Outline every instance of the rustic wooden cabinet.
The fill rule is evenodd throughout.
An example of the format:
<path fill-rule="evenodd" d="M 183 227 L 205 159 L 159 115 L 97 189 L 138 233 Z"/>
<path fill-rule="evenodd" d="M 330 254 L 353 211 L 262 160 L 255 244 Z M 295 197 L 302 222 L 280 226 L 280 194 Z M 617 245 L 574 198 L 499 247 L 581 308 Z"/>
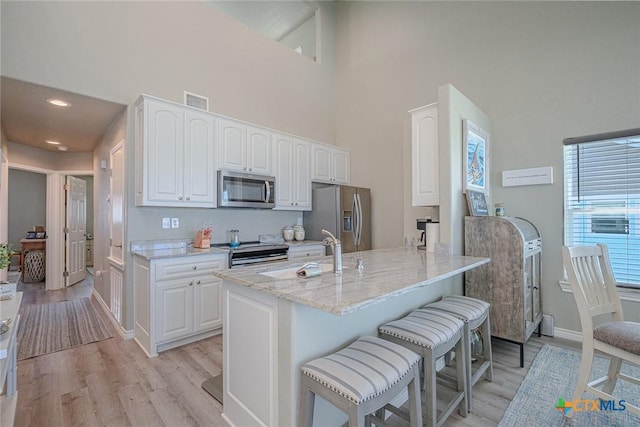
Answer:
<path fill-rule="evenodd" d="M 537 228 L 530 222 L 521 218 L 485 216 L 486 217 L 465 217 L 465 255 L 474 256 L 490 257 L 492 262 L 465 273 L 465 295 L 491 303 L 490 316 L 492 336 L 520 344 L 520 365 L 523 366 L 523 345 L 539 326 L 542 319 L 542 308 L 540 270 L 541 239 Z"/>

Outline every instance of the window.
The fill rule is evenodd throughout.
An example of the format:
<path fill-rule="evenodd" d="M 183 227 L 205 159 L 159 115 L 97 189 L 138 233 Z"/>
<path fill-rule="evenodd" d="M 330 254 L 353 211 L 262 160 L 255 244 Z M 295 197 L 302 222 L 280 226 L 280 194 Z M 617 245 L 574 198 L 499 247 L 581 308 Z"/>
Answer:
<path fill-rule="evenodd" d="M 608 245 L 613 271 L 619 286 L 640 288 L 640 128 L 630 130 L 576 138 L 565 139 L 564 144 L 564 240 L 566 246 L 602 243 Z"/>

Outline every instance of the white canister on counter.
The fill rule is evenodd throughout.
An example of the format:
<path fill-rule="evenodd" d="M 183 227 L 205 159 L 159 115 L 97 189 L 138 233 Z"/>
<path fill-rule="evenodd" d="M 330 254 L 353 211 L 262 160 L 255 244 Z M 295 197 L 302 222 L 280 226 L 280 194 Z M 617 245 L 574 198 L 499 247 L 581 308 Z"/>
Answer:
<path fill-rule="evenodd" d="M 283 236 L 285 241 L 292 241 L 294 238 L 294 231 L 293 227 L 289 226 L 288 226 L 283 229 Z"/>
<path fill-rule="evenodd" d="M 297 225 L 293 227 L 295 240 L 300 241 L 304 240 L 305 238 L 305 231 L 302 225 Z"/>

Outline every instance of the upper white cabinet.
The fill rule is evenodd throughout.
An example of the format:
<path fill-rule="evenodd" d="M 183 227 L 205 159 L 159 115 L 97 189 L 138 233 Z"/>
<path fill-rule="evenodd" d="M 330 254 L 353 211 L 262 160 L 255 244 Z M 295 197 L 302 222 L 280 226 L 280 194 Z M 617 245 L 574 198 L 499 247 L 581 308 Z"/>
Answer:
<path fill-rule="evenodd" d="M 271 132 L 266 129 L 256 127 L 248 125 L 242 122 L 226 119 L 219 119 L 219 145 L 218 168 L 267 175 L 272 174 L 271 159 Z"/>
<path fill-rule="evenodd" d="M 412 127 L 412 206 L 439 206 L 439 172 L 438 149 L 438 112 L 437 103 L 410 110 Z"/>
<path fill-rule="evenodd" d="M 275 210 L 311 210 L 311 173 L 310 169 L 311 151 L 311 143 L 288 136 L 275 134 L 273 151 L 274 167 L 274 173 L 276 180 Z"/>
<path fill-rule="evenodd" d="M 188 107 L 149 97 L 143 95 L 136 105 L 136 205 L 145 206 L 216 207 L 215 140 L 215 118 L 211 115 Z"/>
<path fill-rule="evenodd" d="M 350 179 L 350 152 L 329 145 L 314 143 L 312 147 L 312 180 L 314 181 L 338 184 L 348 184 Z"/>

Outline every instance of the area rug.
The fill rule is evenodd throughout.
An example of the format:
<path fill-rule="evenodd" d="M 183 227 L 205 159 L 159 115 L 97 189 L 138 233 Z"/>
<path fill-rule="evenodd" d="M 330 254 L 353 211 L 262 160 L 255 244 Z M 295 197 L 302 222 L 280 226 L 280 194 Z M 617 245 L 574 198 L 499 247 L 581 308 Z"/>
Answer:
<path fill-rule="evenodd" d="M 21 317 L 18 332 L 18 360 L 26 359 L 71 348 L 90 343 L 113 337 L 91 303 L 90 298 L 72 300 L 38 305 L 23 305 L 20 310 Z"/>
<path fill-rule="evenodd" d="M 636 416 L 628 411 L 614 410 L 586 411 L 576 412 L 572 419 L 565 418 L 561 410 L 556 409 L 560 399 L 571 401 L 576 382 L 581 353 L 576 351 L 546 344 L 539 352 L 530 369 L 500 423 L 499 427 L 524 426 L 621 426 L 619 427 L 640 426 L 640 417 Z M 613 394 L 619 398 L 638 405 L 640 404 L 640 387 L 619 379 Z M 608 360 L 597 356 L 592 369 L 592 380 L 605 375 L 608 367 Z M 623 363 L 622 372 L 640 378 L 640 368 Z M 594 395 L 586 393 L 582 399 L 595 399 Z M 621 409 L 620 405 L 616 401 L 616 408 Z"/>

